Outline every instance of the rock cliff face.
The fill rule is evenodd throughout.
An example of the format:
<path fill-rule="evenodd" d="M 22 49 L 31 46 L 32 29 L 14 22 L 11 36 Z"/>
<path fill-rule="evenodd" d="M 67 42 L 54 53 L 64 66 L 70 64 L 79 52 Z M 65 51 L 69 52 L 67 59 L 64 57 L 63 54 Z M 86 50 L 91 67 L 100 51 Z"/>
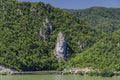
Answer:
<path fill-rule="evenodd" d="M 0 65 L 0 74 L 10 74 L 17 73 L 19 72 L 13 69 L 7 68 L 6 66 L 2 65 Z"/>
<path fill-rule="evenodd" d="M 40 29 L 39 32 L 40 37 L 45 41 L 53 30 L 54 26 L 53 25 L 48 19 L 49 18 L 46 18 L 43 23 L 43 29 Z"/>
<path fill-rule="evenodd" d="M 55 55 L 58 60 L 62 60 L 60 59 L 66 60 L 67 56 L 66 58 L 67 50 L 67 44 L 64 36 L 60 31 L 57 38 L 57 43 L 55 49 Z"/>
<path fill-rule="evenodd" d="M 48 18 L 45 19 L 44 27 L 47 27 L 49 32 L 52 32 L 53 31 L 53 27 L 54 27 L 52 23 L 48 20 Z"/>

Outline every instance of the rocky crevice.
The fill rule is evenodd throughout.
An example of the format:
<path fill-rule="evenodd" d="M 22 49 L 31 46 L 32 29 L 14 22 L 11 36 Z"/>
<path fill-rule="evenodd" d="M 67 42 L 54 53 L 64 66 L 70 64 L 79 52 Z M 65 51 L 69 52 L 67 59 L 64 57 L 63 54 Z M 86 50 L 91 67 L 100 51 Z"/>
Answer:
<path fill-rule="evenodd" d="M 45 41 L 49 36 L 50 34 L 54 29 L 54 28 L 53 24 L 49 21 L 47 17 L 46 18 L 43 23 L 43 28 L 39 30 L 39 34 L 40 38 L 41 38 Z"/>

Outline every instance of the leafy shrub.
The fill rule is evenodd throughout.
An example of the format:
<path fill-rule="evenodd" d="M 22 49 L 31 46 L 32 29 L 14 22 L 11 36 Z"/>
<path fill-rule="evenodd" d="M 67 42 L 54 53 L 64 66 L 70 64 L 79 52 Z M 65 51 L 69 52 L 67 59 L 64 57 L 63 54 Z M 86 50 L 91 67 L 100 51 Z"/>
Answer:
<path fill-rule="evenodd" d="M 112 71 L 110 71 L 104 70 L 106 71 L 103 71 L 99 74 L 103 77 L 111 77 L 115 75 Z"/>
<path fill-rule="evenodd" d="M 84 72 L 77 72 L 76 74 L 83 76 L 84 76 Z"/>
<path fill-rule="evenodd" d="M 120 73 L 114 73 L 115 76 L 120 76 Z"/>
<path fill-rule="evenodd" d="M 99 72 L 91 72 L 93 71 L 85 73 L 90 76 L 99 76 Z"/>
<path fill-rule="evenodd" d="M 63 75 L 67 75 L 72 74 L 71 72 L 64 72 Z"/>

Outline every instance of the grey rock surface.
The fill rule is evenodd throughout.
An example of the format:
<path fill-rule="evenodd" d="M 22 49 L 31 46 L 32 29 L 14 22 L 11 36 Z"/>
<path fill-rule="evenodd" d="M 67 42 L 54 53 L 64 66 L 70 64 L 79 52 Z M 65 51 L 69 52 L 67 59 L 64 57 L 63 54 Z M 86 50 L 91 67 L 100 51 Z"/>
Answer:
<path fill-rule="evenodd" d="M 55 49 L 55 55 L 58 60 L 62 59 L 65 60 L 66 60 L 67 48 L 67 44 L 64 36 L 60 31 L 57 38 L 57 43 Z"/>

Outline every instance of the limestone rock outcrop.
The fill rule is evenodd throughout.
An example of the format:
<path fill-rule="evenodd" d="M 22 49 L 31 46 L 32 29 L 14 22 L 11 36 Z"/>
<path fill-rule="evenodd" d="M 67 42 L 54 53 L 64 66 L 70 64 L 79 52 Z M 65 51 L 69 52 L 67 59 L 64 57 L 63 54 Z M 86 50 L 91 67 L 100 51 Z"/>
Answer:
<path fill-rule="evenodd" d="M 45 41 L 47 36 L 46 31 L 46 30 L 40 29 L 39 32 L 40 39 L 41 38 Z"/>
<path fill-rule="evenodd" d="M 66 58 L 67 52 L 67 44 L 64 36 L 60 31 L 57 38 L 57 43 L 55 49 L 55 55 L 58 60 L 62 60 L 60 59 L 66 60 L 67 56 Z"/>
<path fill-rule="evenodd" d="M 44 38 L 44 41 L 47 39 L 50 34 L 54 29 L 54 28 L 53 24 L 49 21 L 47 17 L 46 18 L 43 23 L 43 29 L 42 27 L 39 31 L 39 35 L 43 40 Z"/>
<path fill-rule="evenodd" d="M 19 72 L 13 69 L 11 69 L 3 65 L 0 65 L 0 74 L 12 74 L 17 73 Z"/>
<path fill-rule="evenodd" d="M 47 19 L 49 18 L 46 18 L 44 23 L 43 23 L 45 28 L 46 27 L 47 27 L 49 32 L 52 32 L 54 27 L 52 23 Z"/>

